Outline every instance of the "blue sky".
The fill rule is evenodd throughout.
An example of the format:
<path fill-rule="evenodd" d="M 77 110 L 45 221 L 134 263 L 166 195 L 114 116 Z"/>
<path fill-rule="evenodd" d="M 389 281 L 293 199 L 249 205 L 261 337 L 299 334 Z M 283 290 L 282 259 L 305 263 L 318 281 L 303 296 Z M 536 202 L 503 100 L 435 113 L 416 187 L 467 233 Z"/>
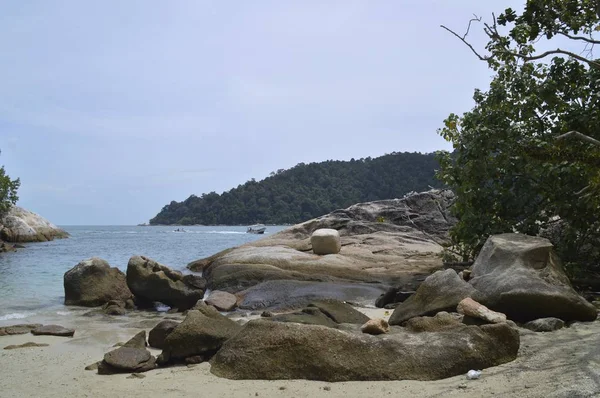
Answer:
<path fill-rule="evenodd" d="M 465 46 L 438 26 L 444 23 L 462 32 L 473 13 L 487 15 L 523 1 L 440 0 L 238 1 L 24 1 L 0 1 L 0 162 L 11 176 L 22 178 L 19 204 L 46 217 L 56 224 L 134 224 L 147 221 L 171 200 L 182 200 L 191 194 L 227 190 L 253 178 L 262 179 L 272 171 L 305 162 L 377 156 L 394 151 L 431 151 L 450 148 L 435 132 L 449 112 L 463 113 L 471 108 L 473 89 L 487 87 L 491 74 L 484 64 L 476 59 Z M 481 45 L 485 41 L 477 28 L 473 33 L 473 41 Z"/>

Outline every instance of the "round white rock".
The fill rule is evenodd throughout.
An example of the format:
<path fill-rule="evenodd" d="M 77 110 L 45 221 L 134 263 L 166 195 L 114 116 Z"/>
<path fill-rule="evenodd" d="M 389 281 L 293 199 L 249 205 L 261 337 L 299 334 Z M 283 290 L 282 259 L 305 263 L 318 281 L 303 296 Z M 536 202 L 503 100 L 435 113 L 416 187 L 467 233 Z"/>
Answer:
<path fill-rule="evenodd" d="M 336 254 L 340 252 L 341 247 L 341 243 L 340 236 L 338 231 L 334 229 L 318 229 L 313 232 L 311 238 L 311 242 L 314 253 L 320 255 L 332 254 Z"/>

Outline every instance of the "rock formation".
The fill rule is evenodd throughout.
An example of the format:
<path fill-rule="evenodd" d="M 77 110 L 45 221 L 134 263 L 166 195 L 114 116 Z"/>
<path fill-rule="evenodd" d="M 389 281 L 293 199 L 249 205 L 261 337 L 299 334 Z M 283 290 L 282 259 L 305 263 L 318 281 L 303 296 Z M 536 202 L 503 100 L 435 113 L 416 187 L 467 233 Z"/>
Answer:
<path fill-rule="evenodd" d="M 447 240 L 448 229 L 456 222 L 449 214 L 448 207 L 454 195 L 449 191 L 432 190 L 428 192 L 408 195 L 404 198 L 358 204 L 294 226 L 266 238 L 235 248 L 226 250 L 188 265 L 193 271 L 202 271 L 210 289 L 240 294 L 242 308 L 258 308 L 255 304 L 248 304 L 247 294 L 253 294 L 252 286 L 271 283 L 267 286 L 261 286 L 260 300 L 274 307 L 285 297 L 285 289 L 289 286 L 277 285 L 285 281 L 302 283 L 302 289 L 296 289 L 296 298 L 301 296 L 300 290 L 311 292 L 328 292 L 332 285 L 339 285 L 338 292 L 344 291 L 365 282 L 370 286 L 357 295 L 362 301 L 371 303 L 391 285 L 402 287 L 403 291 L 414 290 L 427 274 L 441 267 L 441 260 L 437 255 L 442 249 L 441 244 Z M 312 253 L 311 236 L 317 229 L 335 229 L 340 236 L 342 246 L 339 253 L 322 256 Z M 302 307 L 307 301 L 297 302 L 288 298 L 285 306 Z M 344 300 L 343 293 L 332 297 Z"/>
<path fill-rule="evenodd" d="M 34 213 L 17 206 L 13 206 L 5 215 L 0 218 L 0 239 L 9 242 L 44 242 L 59 238 L 64 238 L 68 237 L 68 233 L 48 221 L 42 217 Z"/>
<path fill-rule="evenodd" d="M 508 318 L 516 321 L 525 322 L 539 318 L 554 317 L 567 321 L 577 320 L 584 321 L 594 321 L 597 316 L 597 309 L 573 290 L 558 258 L 552 249 L 552 244 L 547 239 L 511 233 L 491 236 L 486 242 L 472 267 L 472 273 L 469 282 L 477 291 L 473 298 L 491 309 L 506 314 Z"/>
<path fill-rule="evenodd" d="M 204 295 L 204 291 L 197 287 L 197 280 L 193 279 L 185 279 L 181 273 L 159 263 L 151 259 L 141 256 L 135 256 L 130 259 L 128 263 L 126 279 L 128 287 L 138 300 L 149 303 L 156 302 L 160 302 L 181 311 L 186 310 L 194 306 Z"/>

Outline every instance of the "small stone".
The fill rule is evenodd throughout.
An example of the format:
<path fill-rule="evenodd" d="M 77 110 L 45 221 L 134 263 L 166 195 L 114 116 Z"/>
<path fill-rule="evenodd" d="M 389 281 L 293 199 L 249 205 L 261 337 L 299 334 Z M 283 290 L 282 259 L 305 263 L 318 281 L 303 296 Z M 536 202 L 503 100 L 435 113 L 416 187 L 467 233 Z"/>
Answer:
<path fill-rule="evenodd" d="M 389 332 L 389 326 L 388 322 L 383 319 L 379 318 L 375 318 L 368 321 L 361 326 L 361 331 L 368 334 L 375 335 L 383 334 Z"/>
<path fill-rule="evenodd" d="M 97 370 L 99 365 L 99 362 L 96 362 L 92 364 L 85 367 L 84 369 L 87 370 Z"/>
<path fill-rule="evenodd" d="M 326 386 L 322 388 L 324 389 L 323 390 L 327 391 L 331 391 L 331 387 L 330 386 Z"/>
<path fill-rule="evenodd" d="M 205 357 L 201 355 L 195 355 L 197 356 L 193 356 L 185 358 L 185 362 L 188 364 L 199 364 L 205 361 Z"/>
<path fill-rule="evenodd" d="M 275 315 L 272 312 L 268 311 L 264 311 L 261 313 L 261 317 L 272 317 Z"/>
<path fill-rule="evenodd" d="M 461 384 L 457 387 L 460 389 L 467 389 L 467 385 L 465 384 Z"/>
<path fill-rule="evenodd" d="M 143 378 L 147 377 L 143 374 L 137 373 L 132 373 L 131 375 L 126 378 L 128 379 Z"/>
<path fill-rule="evenodd" d="M 279 390 L 286 390 L 286 387 L 285 386 L 281 386 L 280 388 L 279 386 Z"/>
<path fill-rule="evenodd" d="M 535 332 L 549 332 L 557 330 L 563 328 L 565 324 L 563 320 L 556 318 L 541 318 L 526 323 L 522 326 L 525 328 L 531 330 Z"/>

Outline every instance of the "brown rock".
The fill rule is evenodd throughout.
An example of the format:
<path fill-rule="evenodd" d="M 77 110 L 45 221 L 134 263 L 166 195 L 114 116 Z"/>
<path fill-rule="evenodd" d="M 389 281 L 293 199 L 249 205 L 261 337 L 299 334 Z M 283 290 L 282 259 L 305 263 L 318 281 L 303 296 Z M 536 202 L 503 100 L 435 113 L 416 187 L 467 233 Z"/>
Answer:
<path fill-rule="evenodd" d="M 379 318 L 370 319 L 370 320 L 361 326 L 361 331 L 368 334 L 375 335 L 384 334 L 389 332 L 389 325 L 387 321 L 383 319 Z"/>
<path fill-rule="evenodd" d="M 42 324 L 18 324 L 16 325 L 7 326 L 3 327 L 0 327 L 0 336 L 11 335 L 22 334 L 26 334 L 31 332 L 31 330 L 38 328 L 42 326 Z"/>
<path fill-rule="evenodd" d="M 506 322 L 507 319 L 505 314 L 493 311 L 489 309 L 485 306 L 477 302 L 469 297 L 467 297 L 460 302 L 457 307 L 457 312 L 461 314 L 469 316 L 474 318 L 478 318 L 490 323 L 497 323 Z"/>
<path fill-rule="evenodd" d="M 50 335 L 64 337 L 72 337 L 76 330 L 65 328 L 59 325 L 45 325 L 31 330 L 31 333 L 35 335 Z"/>
<path fill-rule="evenodd" d="M 11 345 L 4 347 L 5 350 L 22 348 L 37 347 L 42 347 L 49 346 L 49 344 L 41 343 L 29 342 L 24 343 L 19 345 Z"/>
<path fill-rule="evenodd" d="M 211 292 L 209 297 L 204 300 L 207 304 L 214 306 L 217 310 L 222 311 L 231 311 L 236 307 L 237 303 L 237 297 L 233 294 L 222 291 L 217 290 Z"/>
<path fill-rule="evenodd" d="M 165 320 L 156 325 L 149 333 L 148 339 L 148 343 L 151 347 L 160 349 L 164 349 L 164 342 L 166 338 L 180 323 L 176 321 L 170 320 Z"/>

